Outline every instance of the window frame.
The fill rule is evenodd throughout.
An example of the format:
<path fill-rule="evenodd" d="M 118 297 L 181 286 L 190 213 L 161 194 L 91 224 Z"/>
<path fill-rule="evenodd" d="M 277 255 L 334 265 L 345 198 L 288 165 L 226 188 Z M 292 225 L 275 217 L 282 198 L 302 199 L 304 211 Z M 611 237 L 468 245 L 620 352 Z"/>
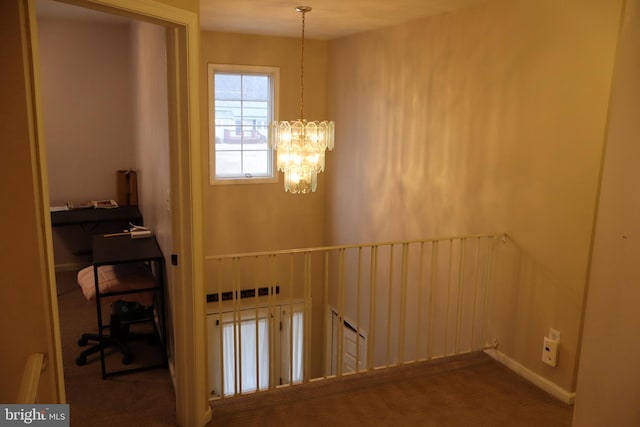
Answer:
<path fill-rule="evenodd" d="M 217 155 L 215 140 L 215 87 L 214 78 L 216 73 L 268 75 L 271 82 L 270 88 L 271 94 L 272 121 L 278 120 L 279 90 L 279 67 L 227 64 L 218 64 L 208 63 L 208 122 L 209 146 L 209 181 L 210 185 L 246 184 L 279 183 L 279 176 L 276 165 L 276 156 L 274 150 L 268 149 L 270 158 L 271 168 L 271 176 L 243 177 L 230 177 L 228 178 L 216 176 L 216 153 Z M 270 142 L 267 138 L 267 145 L 269 148 Z"/>

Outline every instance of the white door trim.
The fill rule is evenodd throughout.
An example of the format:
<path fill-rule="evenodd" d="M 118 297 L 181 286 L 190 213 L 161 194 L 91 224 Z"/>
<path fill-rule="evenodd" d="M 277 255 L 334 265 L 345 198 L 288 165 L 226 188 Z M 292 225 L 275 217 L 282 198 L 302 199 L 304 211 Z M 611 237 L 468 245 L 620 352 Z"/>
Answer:
<path fill-rule="evenodd" d="M 173 332 L 175 336 L 173 362 L 176 391 L 176 410 L 178 424 L 185 426 L 203 426 L 212 418 L 207 398 L 206 332 L 203 275 L 202 209 L 202 167 L 199 160 L 200 147 L 199 110 L 199 25 L 197 13 L 150 0 L 62 0 L 66 3 L 109 12 L 165 26 L 168 30 L 168 80 L 169 86 L 171 181 L 173 228 L 173 252 L 179 256 L 179 266 L 166 266 L 176 289 L 173 295 L 174 315 L 172 321 Z M 21 18 L 27 35 L 30 62 L 25 64 L 25 72 L 30 80 L 30 100 L 34 116 L 30 122 L 36 145 L 37 200 L 35 200 L 44 229 L 44 244 L 39 248 L 41 259 L 48 261 L 45 303 L 50 309 L 48 334 L 50 366 L 55 372 L 57 394 L 60 401 L 65 401 L 57 302 L 49 207 L 46 157 L 41 120 L 42 114 L 38 60 L 37 29 L 34 0 L 18 0 L 25 12 Z"/>

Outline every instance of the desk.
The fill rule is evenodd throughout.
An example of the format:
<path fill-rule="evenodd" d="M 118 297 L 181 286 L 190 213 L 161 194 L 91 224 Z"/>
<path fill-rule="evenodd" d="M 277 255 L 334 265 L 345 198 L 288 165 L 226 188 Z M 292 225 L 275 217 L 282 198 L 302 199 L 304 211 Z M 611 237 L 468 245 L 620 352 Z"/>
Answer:
<path fill-rule="evenodd" d="M 96 304 L 99 334 L 102 338 L 103 330 L 109 328 L 109 323 L 104 324 L 102 316 L 101 297 L 121 295 L 144 292 L 154 292 L 154 298 L 155 316 L 135 321 L 137 322 L 151 322 L 162 343 L 162 363 L 136 368 L 120 370 L 107 373 L 105 363 L 105 356 L 103 347 L 100 351 L 102 374 L 103 378 L 111 375 L 162 367 L 166 367 L 167 363 L 166 352 L 166 336 L 164 294 L 164 258 L 155 237 L 139 239 L 132 239 L 129 235 L 108 237 L 101 235 L 94 235 L 92 244 L 94 278 L 96 290 Z M 149 264 L 156 279 L 156 285 L 152 287 L 132 290 L 100 293 L 98 278 L 98 266 L 111 265 L 135 262 L 143 262 Z"/>
<path fill-rule="evenodd" d="M 72 225 L 97 224 L 115 222 L 119 223 L 126 222 L 132 222 L 138 225 L 142 225 L 142 216 L 137 206 L 120 206 L 116 208 L 104 209 L 97 208 L 79 209 L 51 212 L 51 223 L 52 227 Z"/>
<path fill-rule="evenodd" d="M 51 224 L 54 229 L 54 248 L 56 248 L 56 261 L 65 260 L 61 263 L 69 262 L 83 264 L 91 260 L 92 235 L 120 232 L 130 228 L 129 223 L 141 225 L 143 221 L 142 216 L 137 206 L 121 206 L 116 208 L 106 209 L 90 208 L 51 212 Z"/>

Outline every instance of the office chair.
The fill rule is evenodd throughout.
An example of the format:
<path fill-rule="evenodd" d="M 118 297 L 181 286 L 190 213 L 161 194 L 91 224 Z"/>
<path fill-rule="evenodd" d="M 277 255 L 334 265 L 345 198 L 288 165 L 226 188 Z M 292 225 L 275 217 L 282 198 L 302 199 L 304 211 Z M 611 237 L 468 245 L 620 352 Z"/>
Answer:
<path fill-rule="evenodd" d="M 92 342 L 96 342 L 92 346 L 82 351 L 76 359 L 76 365 L 81 366 L 86 365 L 88 356 L 107 348 L 114 348 L 122 353 L 122 363 L 126 365 L 132 363 L 132 355 L 126 342 L 134 338 L 146 338 L 155 340 L 155 334 L 136 334 L 130 333 L 130 324 L 152 319 L 154 314 L 153 300 L 153 292 L 141 290 L 155 286 L 155 279 L 148 266 L 143 263 L 129 263 L 125 264 L 98 266 L 98 284 L 100 305 L 110 303 L 109 333 L 85 333 L 78 339 L 78 345 L 83 347 Z M 96 287 L 93 265 L 78 271 L 78 283 L 85 298 L 89 301 L 96 301 Z M 139 292 L 113 296 L 100 296 L 106 293 L 139 290 Z M 106 329 L 107 325 L 98 324 L 98 328 Z M 98 302 L 95 309 L 98 310 Z"/>

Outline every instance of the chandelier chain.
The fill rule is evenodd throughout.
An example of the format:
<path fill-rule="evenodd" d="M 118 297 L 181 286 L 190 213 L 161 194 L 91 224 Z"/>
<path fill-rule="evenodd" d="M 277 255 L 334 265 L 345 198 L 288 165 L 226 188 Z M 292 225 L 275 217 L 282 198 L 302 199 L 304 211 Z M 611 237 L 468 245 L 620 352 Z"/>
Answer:
<path fill-rule="evenodd" d="M 305 17 L 306 11 L 302 10 L 302 25 L 301 48 L 301 65 L 300 63 L 301 71 L 301 93 L 300 97 L 301 101 L 300 114 L 300 119 L 304 119 L 304 112 L 303 114 L 304 108 L 304 50 L 305 28 Z"/>

